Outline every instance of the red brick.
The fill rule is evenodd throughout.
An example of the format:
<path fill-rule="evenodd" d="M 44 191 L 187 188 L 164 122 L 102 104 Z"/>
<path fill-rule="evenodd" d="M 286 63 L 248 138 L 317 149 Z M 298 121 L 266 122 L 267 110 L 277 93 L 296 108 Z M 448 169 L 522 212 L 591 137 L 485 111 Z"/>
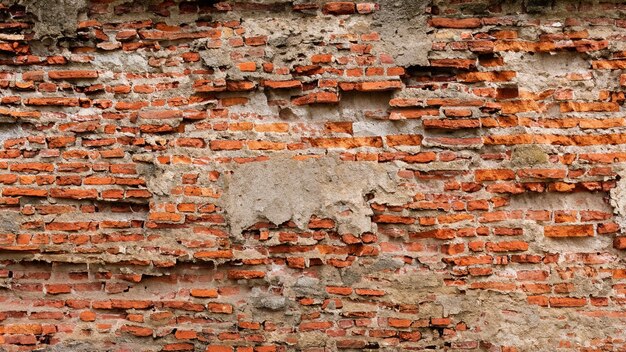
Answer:
<path fill-rule="evenodd" d="M 414 218 L 399 216 L 391 215 L 375 215 L 372 219 L 373 222 L 380 223 L 402 224 L 412 224 L 416 221 L 415 220 Z"/>
<path fill-rule="evenodd" d="M 390 147 L 403 146 L 417 146 L 421 145 L 422 139 L 423 139 L 421 135 L 387 135 L 386 138 L 387 143 Z"/>
<path fill-rule="evenodd" d="M 615 237 L 613 243 L 614 248 L 619 249 L 626 249 L 626 236 L 618 236 L 620 237 Z"/>
<path fill-rule="evenodd" d="M 240 279 L 253 279 L 264 278 L 265 276 L 265 272 L 260 271 L 244 270 L 229 270 L 228 273 L 228 278 L 237 280 Z"/>
<path fill-rule="evenodd" d="M 84 311 L 80 313 L 80 320 L 86 322 L 92 322 L 96 320 L 96 313 L 95 313 L 91 311 Z"/>
<path fill-rule="evenodd" d="M 205 350 L 205 352 L 233 352 L 233 348 L 229 346 L 221 345 L 208 345 Z"/>
<path fill-rule="evenodd" d="M 256 63 L 254 62 L 242 62 L 237 65 L 240 71 L 245 72 L 252 72 L 256 71 Z"/>
<path fill-rule="evenodd" d="M 331 62 L 333 57 L 332 56 L 331 54 L 316 54 L 311 56 L 311 61 L 313 64 L 324 63 L 329 63 Z"/>
<path fill-rule="evenodd" d="M 4 332 L 8 334 L 33 334 L 38 335 L 43 333 L 43 329 L 41 324 L 12 324 L 4 326 Z"/>
<path fill-rule="evenodd" d="M 330 104 L 339 102 L 339 97 L 337 93 L 329 92 L 318 92 L 314 93 L 311 93 L 307 95 L 292 99 L 292 103 L 295 105 L 322 104 Z"/>
<path fill-rule="evenodd" d="M 169 343 L 171 344 L 167 344 L 163 345 L 162 351 L 194 351 L 195 349 L 195 345 L 190 343 Z"/>
<path fill-rule="evenodd" d="M 461 19 L 453 18 L 435 17 L 431 19 L 430 23 L 433 27 L 442 28 L 477 28 L 481 26 L 481 20 L 478 18 L 463 18 Z"/>
<path fill-rule="evenodd" d="M 153 212 L 149 214 L 149 219 L 153 221 L 162 222 L 181 222 L 183 219 L 183 215 L 176 213 L 157 212 Z"/>
<path fill-rule="evenodd" d="M 561 297 L 553 297 L 549 298 L 549 303 L 551 307 L 561 307 L 565 308 L 570 307 L 580 307 L 584 306 L 588 303 L 587 302 L 586 298 Z"/>
<path fill-rule="evenodd" d="M 13 172 L 50 172 L 54 171 L 54 165 L 49 163 L 30 162 L 30 163 L 11 164 L 10 169 Z"/>
<path fill-rule="evenodd" d="M 380 137 L 355 137 L 353 138 L 320 138 L 311 140 L 311 145 L 316 148 L 340 148 L 349 149 L 363 147 L 378 147 L 378 148 L 382 146 L 382 141 Z"/>
<path fill-rule="evenodd" d="M 48 197 L 48 190 L 44 189 L 29 188 L 21 187 L 4 187 L 2 190 L 2 196 L 18 196 L 41 197 Z"/>
<path fill-rule="evenodd" d="M 209 145 L 211 149 L 216 151 L 223 150 L 237 150 L 242 149 L 244 145 L 243 141 L 229 140 L 213 140 L 209 142 Z"/>
<path fill-rule="evenodd" d="M 544 235 L 547 237 L 581 237 L 594 236 L 594 229 L 593 225 L 559 225 L 555 226 L 544 226 Z"/>
<path fill-rule="evenodd" d="M 191 289 L 190 291 L 190 295 L 194 297 L 203 298 L 216 298 L 218 297 L 218 293 L 216 289 Z"/>
<path fill-rule="evenodd" d="M 135 336 L 142 337 L 152 336 L 153 334 L 153 330 L 149 328 L 145 327 L 127 325 L 123 325 L 120 329 L 120 331 L 129 333 Z"/>
<path fill-rule="evenodd" d="M 300 81 L 296 80 L 287 80 L 283 81 L 271 80 L 266 80 L 262 82 L 265 87 L 276 89 L 290 89 L 299 88 L 303 85 Z"/>
<path fill-rule="evenodd" d="M 26 105 L 45 106 L 59 106 L 74 107 L 79 105 L 79 98 L 51 97 L 46 97 L 44 98 L 28 98 L 26 101 Z"/>
<path fill-rule="evenodd" d="M 528 243 L 521 241 L 509 241 L 505 242 L 499 242 L 497 243 L 489 242 L 485 245 L 488 251 L 498 252 L 519 251 L 526 251 L 529 247 Z"/>
<path fill-rule="evenodd" d="M 530 178 L 551 179 L 561 179 L 566 177 L 567 170 L 557 169 L 522 169 L 517 171 L 517 175 L 521 178 Z"/>
<path fill-rule="evenodd" d="M 70 70 L 66 71 L 48 71 L 48 78 L 55 80 L 64 80 L 85 79 L 94 79 L 99 77 L 98 72 L 91 70 Z"/>
<path fill-rule="evenodd" d="M 364 92 L 373 91 L 383 91 L 390 90 L 401 89 L 403 86 L 401 81 L 373 81 L 371 82 L 362 82 L 358 84 L 356 89 L 360 91 L 366 91 Z"/>
<path fill-rule="evenodd" d="M 194 255 L 195 258 L 204 259 L 225 259 L 232 258 L 233 254 L 231 250 L 219 250 L 215 251 L 204 251 L 196 252 Z"/>
<path fill-rule="evenodd" d="M 325 330 L 330 328 L 334 325 L 333 324 L 332 322 L 327 321 L 325 322 L 304 322 L 300 323 L 299 328 L 298 326 L 299 331 L 305 332 L 306 331 L 321 330 Z"/>
<path fill-rule="evenodd" d="M 474 170 L 475 180 L 478 182 L 490 181 L 505 180 L 510 180 L 515 179 L 515 172 L 511 170 L 505 169 L 495 169 L 491 170 Z"/>
<path fill-rule="evenodd" d="M 50 190 L 50 197 L 59 198 L 82 199 L 96 199 L 98 194 L 96 189 L 68 189 L 54 188 Z"/>
<path fill-rule="evenodd" d="M 335 287 L 330 286 L 326 287 L 326 292 L 330 294 L 345 295 L 349 295 L 353 292 L 352 288 L 348 287 Z"/>
<path fill-rule="evenodd" d="M 356 11 L 356 7 L 355 3 L 351 2 L 329 2 L 324 5 L 322 10 L 324 14 L 341 15 L 354 14 Z"/>
<path fill-rule="evenodd" d="M 208 310 L 211 312 L 219 314 L 232 314 L 233 310 L 233 309 L 232 305 L 228 304 L 212 302 L 208 304 Z"/>

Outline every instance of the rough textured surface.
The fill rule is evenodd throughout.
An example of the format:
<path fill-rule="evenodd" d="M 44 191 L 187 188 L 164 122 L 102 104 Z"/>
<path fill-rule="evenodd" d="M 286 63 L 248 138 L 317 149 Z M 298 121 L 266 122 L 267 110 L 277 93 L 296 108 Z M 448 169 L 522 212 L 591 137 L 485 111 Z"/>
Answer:
<path fill-rule="evenodd" d="M 626 77 L 625 6 L 619 1 L 499 0 L 342 2 L 261 0 L 240 1 L 0 0 L 0 351 L 100 351 L 319 352 L 343 350 L 388 351 L 626 351 L 626 265 L 623 260 L 626 247 L 626 122 L 624 115 Z"/>
<path fill-rule="evenodd" d="M 393 171 L 380 164 L 364 162 L 342 163 L 330 158 L 299 160 L 277 158 L 259 163 L 250 163 L 235 167 L 225 179 L 224 193 L 221 197 L 224 201 L 223 208 L 229 219 L 231 237 L 237 237 L 243 229 L 247 229 L 259 222 L 269 222 L 273 224 L 284 224 L 292 220 L 296 227 L 305 231 L 312 217 L 333 218 L 338 231 L 343 234 L 360 234 L 373 232 L 371 218 L 374 214 L 370 206 L 371 202 L 400 206 L 410 201 L 410 197 L 402 190 L 395 190 L 397 183 L 392 181 Z M 394 199 L 394 194 L 399 194 L 398 199 Z"/>

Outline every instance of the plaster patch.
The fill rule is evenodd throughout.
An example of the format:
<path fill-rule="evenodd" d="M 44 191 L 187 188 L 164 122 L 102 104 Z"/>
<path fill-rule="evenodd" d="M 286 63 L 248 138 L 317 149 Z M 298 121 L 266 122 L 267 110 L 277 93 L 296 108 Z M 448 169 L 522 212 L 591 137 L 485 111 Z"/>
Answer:
<path fill-rule="evenodd" d="M 364 162 L 341 163 L 332 158 L 311 159 L 302 161 L 287 159 L 275 158 L 268 161 L 241 165 L 235 168 L 231 174 L 226 175 L 223 205 L 230 222 L 232 235 L 239 236 L 244 229 L 260 221 L 269 221 L 275 224 L 281 224 L 290 220 L 294 221 L 298 227 L 304 229 L 312 215 L 331 218 L 337 222 L 340 232 L 358 234 L 372 231 L 370 202 L 403 204 L 409 200 L 407 196 L 395 194 L 395 184 L 392 179 L 392 173 L 379 164 Z M 375 197 L 370 200 L 366 199 L 369 193 Z"/>

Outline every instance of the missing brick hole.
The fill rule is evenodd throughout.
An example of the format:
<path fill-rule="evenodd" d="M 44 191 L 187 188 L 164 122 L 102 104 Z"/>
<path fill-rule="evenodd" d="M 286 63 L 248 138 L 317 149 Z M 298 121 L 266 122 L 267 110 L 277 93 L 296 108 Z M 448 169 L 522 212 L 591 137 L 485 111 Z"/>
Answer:
<path fill-rule="evenodd" d="M 464 69 L 453 67 L 435 67 L 429 66 L 413 65 L 405 68 L 405 76 L 414 80 L 419 81 L 432 81 L 441 82 L 454 81 L 459 73 L 469 71 L 469 69 Z"/>
<path fill-rule="evenodd" d="M 378 111 L 385 111 L 389 105 L 389 101 L 393 98 L 393 91 L 374 91 L 370 92 L 354 91 L 343 91 L 341 97 L 341 101 L 339 106 L 341 115 L 353 119 L 358 119 L 365 116 L 366 113 L 370 113 Z"/>
<path fill-rule="evenodd" d="M 614 187 L 608 192 L 608 200 L 612 208 L 615 215 L 615 222 L 619 225 L 620 229 L 620 233 L 624 233 L 624 229 L 626 229 L 626 178 L 622 177 L 623 171 L 614 177 L 615 183 Z"/>
<path fill-rule="evenodd" d="M 554 8 L 555 4 L 554 0 L 527 0 L 524 4 L 524 9 L 527 13 L 534 14 L 540 14 L 545 12 Z"/>
<path fill-rule="evenodd" d="M 368 342 L 364 347 L 364 349 L 379 349 L 380 347 L 381 346 L 377 343 L 379 342 Z"/>
<path fill-rule="evenodd" d="M 400 77 L 404 84 L 409 88 L 417 88 L 435 91 L 444 88 L 446 84 L 456 82 L 459 74 L 463 72 L 473 72 L 473 70 L 454 67 L 443 67 L 421 66 L 410 66 L 405 69 L 405 74 Z"/>
<path fill-rule="evenodd" d="M 96 212 L 102 212 L 104 213 L 109 211 L 115 213 L 147 213 L 150 211 L 149 204 L 149 200 L 148 199 L 142 202 L 129 202 L 113 201 L 109 202 L 105 201 L 98 201 L 93 203 L 96 207 Z"/>
<path fill-rule="evenodd" d="M 22 129 L 22 125 L 15 123 L 15 120 L 11 118 L 6 118 L 8 117 L 4 116 L 0 116 L 0 144 L 4 144 L 7 140 L 16 139 L 22 138 L 28 136 L 28 133 Z"/>

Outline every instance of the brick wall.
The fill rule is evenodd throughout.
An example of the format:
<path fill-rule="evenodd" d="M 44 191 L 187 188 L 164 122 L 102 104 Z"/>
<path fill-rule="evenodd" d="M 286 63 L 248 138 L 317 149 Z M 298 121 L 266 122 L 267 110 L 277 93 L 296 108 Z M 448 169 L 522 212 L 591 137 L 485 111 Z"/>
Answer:
<path fill-rule="evenodd" d="M 260 0 L 256 2 L 79 0 L 46 1 L 16 0 L 0 6 L 0 351 L 188 351 L 239 352 L 369 350 L 394 351 L 623 351 L 626 347 L 626 265 L 623 261 L 626 241 L 619 228 L 626 225 L 624 86 L 626 82 L 626 6 L 617 1 L 499 1 L 495 0 L 342 2 Z"/>

